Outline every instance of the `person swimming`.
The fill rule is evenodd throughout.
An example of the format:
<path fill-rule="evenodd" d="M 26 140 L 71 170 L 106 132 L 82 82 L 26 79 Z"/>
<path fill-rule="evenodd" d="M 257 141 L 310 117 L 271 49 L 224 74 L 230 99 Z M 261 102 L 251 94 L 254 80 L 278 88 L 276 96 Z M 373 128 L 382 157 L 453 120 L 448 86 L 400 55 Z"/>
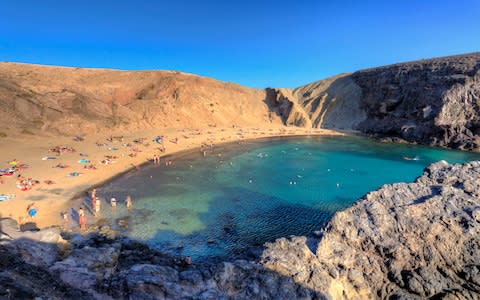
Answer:
<path fill-rule="evenodd" d="M 97 199 L 95 203 L 95 214 L 96 216 L 100 215 L 101 203 L 100 199 Z"/>
<path fill-rule="evenodd" d="M 62 212 L 63 225 L 65 230 L 67 230 L 69 227 L 69 219 L 68 212 Z"/>
<path fill-rule="evenodd" d="M 117 202 L 116 198 L 112 197 L 110 200 L 110 203 L 113 209 L 114 208 L 117 206 Z"/>
<path fill-rule="evenodd" d="M 132 207 L 132 199 L 130 195 L 128 195 L 125 200 L 125 204 L 128 209 L 131 209 Z"/>

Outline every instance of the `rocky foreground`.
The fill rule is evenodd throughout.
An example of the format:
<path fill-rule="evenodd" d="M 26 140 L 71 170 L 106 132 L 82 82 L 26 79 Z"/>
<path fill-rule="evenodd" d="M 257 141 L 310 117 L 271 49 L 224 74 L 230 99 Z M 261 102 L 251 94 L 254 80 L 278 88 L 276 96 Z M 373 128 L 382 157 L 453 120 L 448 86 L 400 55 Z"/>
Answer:
<path fill-rule="evenodd" d="M 76 234 L 59 234 L 59 229 L 47 229 L 12 240 L 7 235 L 19 235 L 13 229 L 13 221 L 6 219 L 2 221 L 2 240 L 0 246 L 0 298 L 20 298 L 25 299 L 38 297 L 88 299 L 213 299 L 224 298 L 247 299 L 372 299 L 379 298 L 402 299 L 480 299 L 480 161 L 453 166 L 440 161 L 425 169 L 425 173 L 412 184 L 400 183 L 386 186 L 368 194 L 347 210 L 337 213 L 323 231 L 320 238 L 302 237 L 283 238 L 267 245 L 259 261 L 238 260 L 230 262 L 188 264 L 180 258 L 167 256 L 142 244 L 117 235 L 107 227 L 99 228 L 98 232 L 83 236 Z"/>
<path fill-rule="evenodd" d="M 478 299 L 480 295 L 480 162 L 473 162 L 462 165 L 449 165 L 443 161 L 430 166 L 413 184 L 401 183 L 384 186 L 377 191 L 369 193 L 352 207 L 336 214 L 326 227 L 319 243 L 312 250 L 305 237 L 296 237 L 289 240 L 281 239 L 268 245 L 263 254 L 263 265 L 268 269 L 292 278 L 303 285 L 335 299 L 382 298 L 422 299 L 432 297 L 436 299 Z"/>

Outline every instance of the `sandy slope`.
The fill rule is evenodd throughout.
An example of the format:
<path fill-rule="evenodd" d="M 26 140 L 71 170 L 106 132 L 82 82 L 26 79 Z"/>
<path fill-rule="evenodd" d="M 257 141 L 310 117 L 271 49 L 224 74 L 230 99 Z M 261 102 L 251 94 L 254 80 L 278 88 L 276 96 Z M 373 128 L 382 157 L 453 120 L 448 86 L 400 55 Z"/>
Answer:
<path fill-rule="evenodd" d="M 204 77 L 172 71 L 125 71 L 55 67 L 0 62 L 0 131 L 50 132 L 64 134 L 75 134 L 97 132 L 108 133 L 112 130 L 135 130 L 155 128 L 204 127 L 214 124 L 218 126 L 257 126 L 261 124 L 280 125 L 281 121 L 265 102 L 266 94 L 264 90 L 253 89 Z"/>
<path fill-rule="evenodd" d="M 27 216 L 26 207 L 31 203 L 35 203 L 39 211 L 38 215 L 35 220 L 40 227 L 62 223 L 60 212 L 68 210 L 72 207 L 78 208 L 80 203 L 71 201 L 72 197 L 120 173 L 132 168 L 132 164 L 137 166 L 151 158 L 155 154 L 159 154 L 158 145 L 152 141 L 153 137 L 160 135 L 165 135 L 166 154 L 187 149 L 200 149 L 201 143 L 218 143 L 271 136 L 288 135 L 319 134 L 339 134 L 333 131 L 314 129 L 288 128 L 277 126 L 253 128 L 231 128 L 209 127 L 201 129 L 153 129 L 134 132 L 127 132 L 123 131 L 113 132 L 114 136 L 124 135 L 124 143 L 131 143 L 140 151 L 136 157 L 127 156 L 132 152 L 129 147 L 123 147 L 120 141 L 108 142 L 104 134 L 88 134 L 83 142 L 74 142 L 72 137 L 18 135 L 14 137 L 0 138 L 0 168 L 8 167 L 8 160 L 16 159 L 23 163 L 27 163 L 31 167 L 20 173 L 26 177 L 30 177 L 42 182 L 29 191 L 20 191 L 15 185 L 16 181 L 14 177 L 3 178 L 4 184 L 0 184 L 0 194 L 16 194 L 13 200 L 0 202 L 0 213 L 3 217 L 8 216 L 18 220 Z M 77 152 L 64 154 L 53 160 L 42 161 L 43 156 L 55 156 L 47 150 L 57 145 L 66 145 L 74 147 Z M 83 158 L 88 158 L 98 169 L 96 170 L 84 170 L 82 165 L 77 162 Z M 106 154 L 119 156 L 115 163 L 108 165 L 104 165 L 99 162 L 104 159 Z M 136 145 L 131 141 L 141 137 L 146 138 L 144 143 L 150 146 Z M 59 163 L 69 164 L 70 168 L 62 169 L 53 167 Z M 79 177 L 69 177 L 68 174 L 75 171 L 82 173 Z M 46 185 L 44 180 L 53 180 L 56 184 Z M 96 146 L 97 141 L 108 145 L 100 147 Z M 81 157 L 78 153 L 86 153 L 89 157 Z M 87 215 L 91 223 L 95 220 L 91 215 Z M 107 150 L 113 147 L 120 149 L 115 151 Z M 174 143 L 174 138 L 178 138 L 178 142 Z"/>

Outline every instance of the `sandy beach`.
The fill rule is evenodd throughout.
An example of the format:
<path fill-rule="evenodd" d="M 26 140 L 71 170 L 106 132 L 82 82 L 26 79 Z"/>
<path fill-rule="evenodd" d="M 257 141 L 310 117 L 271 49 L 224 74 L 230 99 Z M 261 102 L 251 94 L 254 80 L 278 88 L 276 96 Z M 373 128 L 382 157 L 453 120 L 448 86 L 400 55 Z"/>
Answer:
<path fill-rule="evenodd" d="M 1 138 L 0 157 L 0 169 L 9 168 L 9 162 L 16 159 L 19 164 L 25 164 L 29 167 L 11 176 L 1 176 L 0 195 L 13 195 L 11 200 L 0 201 L 0 216 L 12 218 L 20 222 L 28 220 L 27 207 L 34 202 L 38 212 L 33 221 L 41 228 L 62 224 L 62 212 L 79 208 L 82 203 L 74 198 L 121 173 L 138 166 L 152 159 L 154 155 L 166 156 L 179 151 L 200 148 L 202 144 L 218 144 L 258 138 L 303 135 L 343 135 L 338 132 L 329 130 L 282 127 L 254 128 L 230 128 L 208 127 L 197 129 L 152 129 L 135 132 L 112 132 L 111 135 L 97 134 L 82 136 L 84 141 L 75 141 L 73 136 L 21 135 Z M 19 173 L 24 178 L 39 182 L 29 190 L 23 191 L 16 185 Z M 50 151 L 57 146 L 71 147 L 74 151 L 60 154 Z M 153 139 L 158 136 L 163 136 L 163 146 Z M 87 218 L 94 222 L 94 217 L 87 212 Z M 116 138 L 109 140 L 110 136 L 123 138 Z M 68 167 L 59 168 L 62 164 Z M 122 205 L 124 199 L 119 199 Z M 165 151 L 160 150 L 164 145 Z"/>

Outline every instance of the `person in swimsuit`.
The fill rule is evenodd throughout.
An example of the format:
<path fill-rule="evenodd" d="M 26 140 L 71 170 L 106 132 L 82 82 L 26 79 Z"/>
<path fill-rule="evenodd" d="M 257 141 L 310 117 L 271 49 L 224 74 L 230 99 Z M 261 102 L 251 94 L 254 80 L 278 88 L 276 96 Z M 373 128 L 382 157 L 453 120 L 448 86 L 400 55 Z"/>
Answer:
<path fill-rule="evenodd" d="M 85 229 L 86 224 L 86 220 L 85 213 L 83 209 L 83 207 L 80 207 L 78 211 L 79 218 L 79 222 L 80 228 L 81 230 Z"/>

